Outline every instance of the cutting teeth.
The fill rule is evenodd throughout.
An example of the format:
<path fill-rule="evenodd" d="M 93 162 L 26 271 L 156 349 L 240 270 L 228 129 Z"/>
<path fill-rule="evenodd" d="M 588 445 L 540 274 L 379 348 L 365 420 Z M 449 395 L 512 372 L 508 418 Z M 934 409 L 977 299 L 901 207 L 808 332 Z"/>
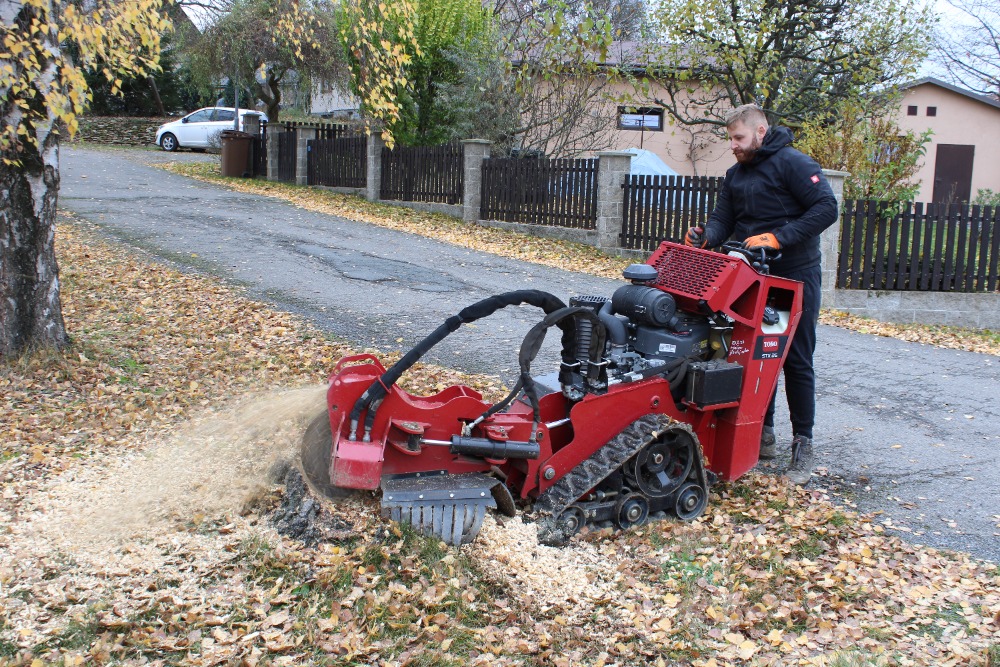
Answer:
<path fill-rule="evenodd" d="M 413 477 L 383 479 L 383 492 L 382 511 L 384 516 L 400 523 L 408 523 L 417 530 L 453 546 L 471 542 L 480 531 L 487 509 L 498 507 L 490 488 L 500 483 L 497 479 L 479 474 L 465 474 L 418 478 Z"/>
<path fill-rule="evenodd" d="M 495 507 L 495 502 L 488 503 L 485 498 L 482 502 L 473 502 L 422 504 L 396 503 L 383 504 L 383 513 L 396 522 L 409 524 L 424 534 L 435 537 L 449 545 L 456 546 L 471 542 L 481 529 L 487 507 Z M 488 496 L 491 502 L 493 496 Z"/>

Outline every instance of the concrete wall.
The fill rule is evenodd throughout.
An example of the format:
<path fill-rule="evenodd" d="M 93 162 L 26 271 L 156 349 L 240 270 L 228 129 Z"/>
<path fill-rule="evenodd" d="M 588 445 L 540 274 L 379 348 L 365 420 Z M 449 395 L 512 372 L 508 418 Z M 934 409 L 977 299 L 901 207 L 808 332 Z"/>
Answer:
<path fill-rule="evenodd" d="M 80 141 L 102 144 L 136 146 L 153 145 L 155 141 L 155 134 L 160 125 L 177 120 L 177 117 L 155 118 L 129 117 L 82 116 L 79 120 L 79 129 L 74 139 Z"/>
<path fill-rule="evenodd" d="M 864 290 L 846 290 L 838 289 L 833 291 L 832 299 L 823 303 L 824 307 L 886 322 L 906 324 L 936 324 L 995 330 L 1000 330 L 1000 294 L 924 292 L 911 292 Z"/>

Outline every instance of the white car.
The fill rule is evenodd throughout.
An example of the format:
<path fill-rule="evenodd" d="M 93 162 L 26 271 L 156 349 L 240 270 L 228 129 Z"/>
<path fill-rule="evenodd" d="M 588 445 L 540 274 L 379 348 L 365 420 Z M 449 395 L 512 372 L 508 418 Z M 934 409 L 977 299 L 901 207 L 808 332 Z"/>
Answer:
<path fill-rule="evenodd" d="M 156 144 L 166 151 L 175 151 L 179 148 L 206 148 L 212 145 L 218 145 L 218 135 L 224 130 L 233 129 L 236 110 L 231 107 L 211 107 L 200 109 L 185 116 L 178 120 L 167 123 L 159 127 L 156 134 Z M 246 116 L 259 116 L 262 124 L 268 121 L 267 116 L 259 111 L 240 108 L 240 130 L 244 129 Z"/>

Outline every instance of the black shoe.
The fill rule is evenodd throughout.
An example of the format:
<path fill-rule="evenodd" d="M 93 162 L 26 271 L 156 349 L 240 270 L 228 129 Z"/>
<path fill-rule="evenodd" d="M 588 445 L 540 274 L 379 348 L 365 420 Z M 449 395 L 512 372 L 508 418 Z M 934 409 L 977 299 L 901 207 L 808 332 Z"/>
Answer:
<path fill-rule="evenodd" d="M 796 485 L 803 486 L 809 482 L 814 467 L 814 456 L 811 438 L 799 435 L 793 438 L 791 449 L 791 461 L 785 472 L 785 476 Z"/>
<path fill-rule="evenodd" d="M 764 426 L 762 432 L 760 440 L 759 459 L 764 460 L 774 459 L 777 455 L 776 444 L 776 439 L 774 433 L 773 427 Z"/>

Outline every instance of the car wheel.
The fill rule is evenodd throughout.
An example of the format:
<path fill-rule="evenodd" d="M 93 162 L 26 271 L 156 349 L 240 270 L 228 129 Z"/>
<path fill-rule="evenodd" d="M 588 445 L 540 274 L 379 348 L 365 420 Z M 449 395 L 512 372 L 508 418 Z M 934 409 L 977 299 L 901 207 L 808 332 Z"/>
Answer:
<path fill-rule="evenodd" d="M 166 133 L 161 138 L 160 144 L 163 150 L 170 152 L 176 151 L 179 147 L 176 137 L 170 133 Z"/>

